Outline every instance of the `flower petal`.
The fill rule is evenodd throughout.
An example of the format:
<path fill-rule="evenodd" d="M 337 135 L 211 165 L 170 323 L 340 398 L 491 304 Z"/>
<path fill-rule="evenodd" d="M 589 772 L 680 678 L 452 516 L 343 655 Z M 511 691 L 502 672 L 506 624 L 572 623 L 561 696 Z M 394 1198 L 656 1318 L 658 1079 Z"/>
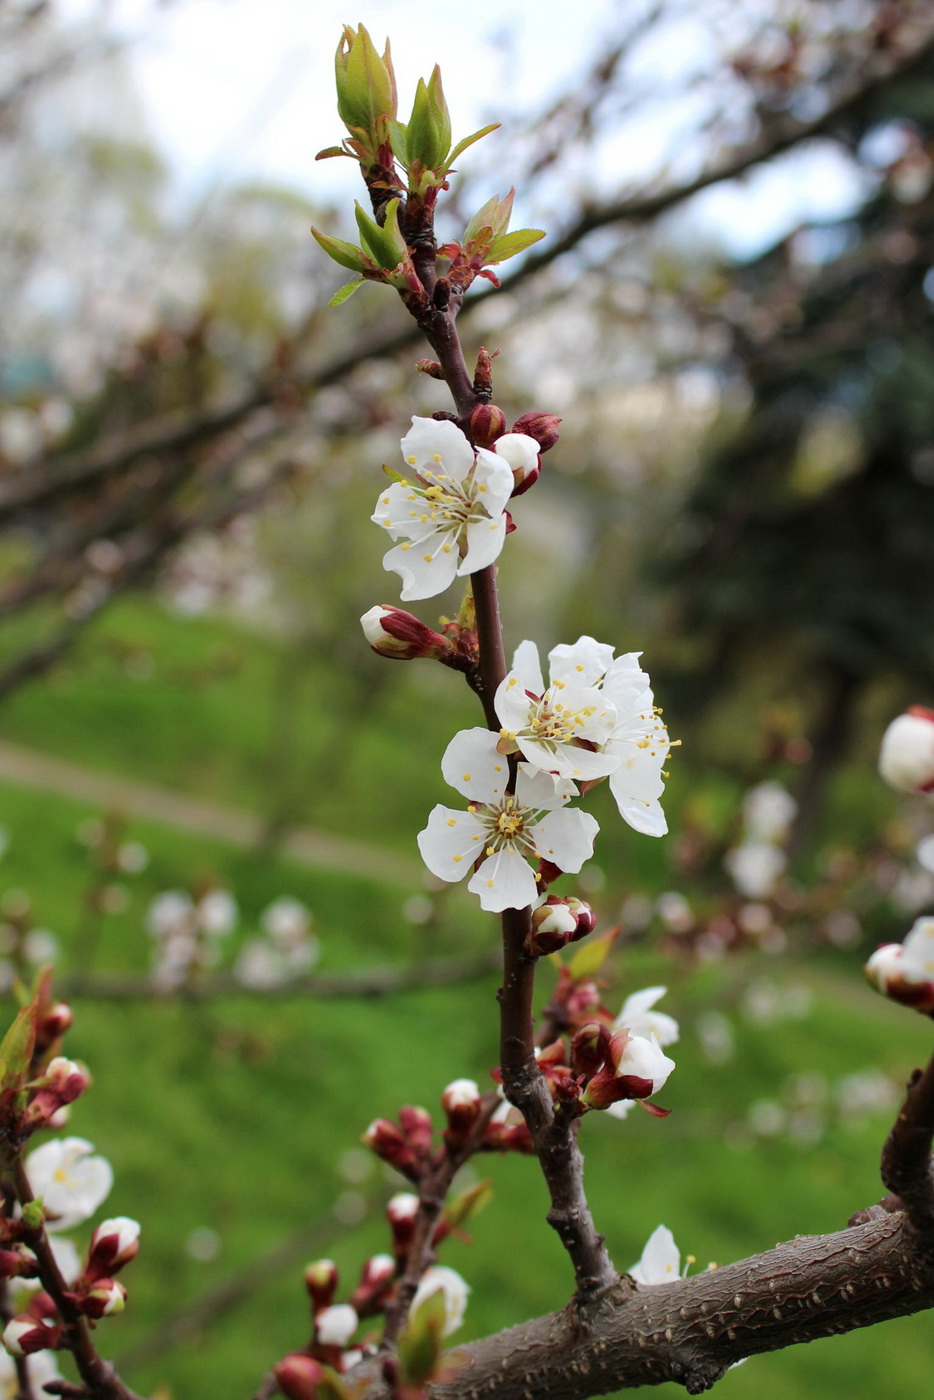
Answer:
<path fill-rule="evenodd" d="M 417 840 L 420 853 L 429 870 L 440 879 L 450 882 L 461 880 L 483 850 L 484 826 L 470 813 L 438 805 L 430 813 L 426 828 L 418 834 Z"/>
<path fill-rule="evenodd" d="M 551 681 L 572 677 L 588 686 L 594 686 L 604 675 L 612 663 L 614 648 L 608 644 L 601 644 L 588 635 L 583 635 L 573 644 L 559 644 L 549 654 Z"/>
<path fill-rule="evenodd" d="M 516 851 L 500 850 L 483 862 L 468 884 L 468 889 L 479 896 L 481 907 L 488 912 L 501 912 L 507 908 L 524 909 L 537 899 L 538 887 L 531 867 Z"/>
<path fill-rule="evenodd" d="M 662 1284 L 677 1281 L 680 1276 L 680 1253 L 671 1232 L 666 1226 L 659 1225 L 649 1238 L 638 1263 L 629 1270 L 630 1275 L 636 1282 L 644 1285 Z"/>
<path fill-rule="evenodd" d="M 544 692 L 545 688 L 537 645 L 533 641 L 523 640 L 516 649 L 513 655 L 510 674 L 517 676 L 520 687 L 540 697 Z"/>
<path fill-rule="evenodd" d="M 478 448 L 476 456 L 476 463 L 473 479 L 478 491 L 478 498 L 492 517 L 500 516 L 505 509 L 515 487 L 515 479 L 510 465 L 495 453 L 483 448 Z"/>
<path fill-rule="evenodd" d="M 593 815 L 574 809 L 548 812 L 534 828 L 534 838 L 539 855 L 552 862 L 565 872 L 576 873 L 593 854 L 593 841 L 600 827 Z"/>
<path fill-rule="evenodd" d="M 495 519 L 482 518 L 466 525 L 465 533 L 467 549 L 457 568 L 458 575 L 465 576 L 487 567 L 497 559 L 502 549 L 506 534 L 506 516 L 500 512 Z"/>
<path fill-rule="evenodd" d="M 434 596 L 444 591 L 455 579 L 459 557 L 453 533 L 444 536 L 435 531 L 423 539 L 399 544 L 385 555 L 383 561 L 384 568 L 399 574 L 403 584 L 400 594 L 402 601 L 411 601 Z"/>
<path fill-rule="evenodd" d="M 451 421 L 414 416 L 412 420 L 412 427 L 402 440 L 401 447 L 406 464 L 420 475 L 425 475 L 427 471 L 436 476 L 442 473 L 460 482 L 468 475 L 474 462 L 474 451 L 463 432 Z"/>
<path fill-rule="evenodd" d="M 497 751 L 497 735 L 490 730 L 478 727 L 458 732 L 449 742 L 441 761 L 442 774 L 446 782 L 467 798 L 486 803 L 493 803 L 499 800 L 505 791 L 509 775 L 507 759 Z"/>

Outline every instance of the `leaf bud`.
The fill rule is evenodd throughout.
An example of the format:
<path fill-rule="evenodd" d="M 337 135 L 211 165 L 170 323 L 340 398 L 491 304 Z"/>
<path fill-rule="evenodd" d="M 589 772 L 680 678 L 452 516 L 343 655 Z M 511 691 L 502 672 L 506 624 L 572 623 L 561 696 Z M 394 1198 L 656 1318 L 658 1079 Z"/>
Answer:
<path fill-rule="evenodd" d="M 417 160 L 426 171 L 442 171 L 451 148 L 452 131 L 450 117 L 442 86 L 440 68 L 436 65 L 427 84 L 422 79 L 418 80 L 411 117 L 406 129 L 406 155 L 409 166 Z"/>
<path fill-rule="evenodd" d="M 558 441 L 559 435 L 557 429 L 562 419 L 556 415 L 542 411 L 531 411 L 522 415 L 513 425 L 512 432 L 527 435 L 535 439 L 541 453 L 548 451 Z"/>
<path fill-rule="evenodd" d="M 378 118 L 383 116 L 394 119 L 397 111 L 396 86 L 388 38 L 381 59 L 366 28 L 361 24 L 357 30 L 345 24 L 335 57 L 335 69 L 338 112 L 348 129 L 358 128 L 372 135 Z"/>
<path fill-rule="evenodd" d="M 408 248 L 399 228 L 398 215 L 399 199 L 392 199 L 387 203 L 384 224 L 380 225 L 356 202 L 355 207 L 355 216 L 363 247 L 378 267 L 386 271 L 392 271 L 408 258 Z"/>

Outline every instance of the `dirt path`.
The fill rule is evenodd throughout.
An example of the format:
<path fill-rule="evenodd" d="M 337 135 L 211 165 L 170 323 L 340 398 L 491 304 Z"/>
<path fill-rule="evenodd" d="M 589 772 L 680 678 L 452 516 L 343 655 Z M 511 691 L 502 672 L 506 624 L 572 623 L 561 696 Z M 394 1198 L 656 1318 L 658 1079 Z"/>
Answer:
<path fill-rule="evenodd" d="M 263 837 L 263 820 L 254 813 L 217 804 L 178 792 L 101 773 L 36 751 L 0 741 L 0 781 L 5 781 L 213 837 L 241 847 L 257 846 Z M 304 863 L 364 875 L 413 888 L 421 887 L 423 870 L 418 860 L 314 829 L 296 828 L 284 834 L 279 847 L 283 855 Z"/>

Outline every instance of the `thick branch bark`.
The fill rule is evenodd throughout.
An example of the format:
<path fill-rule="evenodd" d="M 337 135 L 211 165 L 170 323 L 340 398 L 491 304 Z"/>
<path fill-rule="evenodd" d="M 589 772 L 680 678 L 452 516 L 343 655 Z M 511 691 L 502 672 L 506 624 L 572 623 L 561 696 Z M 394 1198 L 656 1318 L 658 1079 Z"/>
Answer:
<path fill-rule="evenodd" d="M 675 1380 L 693 1395 L 711 1388 L 733 1363 L 748 1357 L 908 1315 L 934 1306 L 934 1263 L 903 1213 L 881 1217 L 830 1235 L 798 1238 L 757 1256 L 671 1284 L 637 1288 L 632 1294 L 615 1287 L 586 1309 L 569 1308 L 504 1331 L 449 1353 L 460 1364 L 451 1379 L 431 1387 L 431 1400 L 581 1400 L 623 1389 Z M 363 1400 L 385 1400 L 386 1390 L 375 1381 Z"/>

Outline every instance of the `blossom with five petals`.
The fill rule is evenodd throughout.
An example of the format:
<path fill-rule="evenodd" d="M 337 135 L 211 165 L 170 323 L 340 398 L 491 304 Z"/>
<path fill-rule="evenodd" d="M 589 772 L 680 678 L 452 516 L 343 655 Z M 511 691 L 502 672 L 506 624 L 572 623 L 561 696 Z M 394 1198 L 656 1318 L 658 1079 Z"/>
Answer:
<path fill-rule="evenodd" d="M 671 743 L 655 703 L 648 677 L 639 664 L 639 653 L 628 653 L 614 659 L 612 647 L 585 635 L 572 645 L 560 644 L 549 653 L 551 683 L 547 692 L 549 696 L 563 685 L 565 698 L 571 688 L 586 687 L 591 698 L 596 694 L 604 712 L 614 717 L 607 731 L 598 736 L 579 727 L 578 736 L 598 745 L 601 753 L 584 758 L 584 763 L 602 771 L 565 775 L 589 780 L 606 775 L 621 815 L 630 826 L 647 835 L 662 836 L 668 828 L 659 800 L 664 788 L 663 768 Z M 518 684 L 511 688 L 512 716 L 523 689 L 535 696 L 546 696 L 537 647 L 529 641 L 521 643 L 513 659 L 513 672 Z M 548 766 L 539 760 L 540 749 L 529 751 L 523 735 L 517 732 L 516 741 L 525 758 L 539 766 Z M 499 706 L 506 682 L 497 691 L 497 715 L 505 725 Z M 531 703 L 526 714 L 535 719 Z M 510 729 L 522 728 L 518 726 L 510 720 Z"/>
<path fill-rule="evenodd" d="M 110 1192 L 113 1182 L 113 1171 L 106 1159 L 94 1153 L 92 1143 L 77 1137 L 49 1140 L 30 1153 L 25 1160 L 25 1169 L 34 1197 L 42 1197 L 49 1216 L 47 1228 L 51 1230 L 67 1230 L 90 1218 Z"/>
<path fill-rule="evenodd" d="M 591 781 L 607 776 L 618 766 L 619 759 L 602 751 L 617 722 L 616 710 L 594 686 L 574 677 L 552 676 L 552 685 L 545 686 L 540 672 L 537 649 L 532 642 L 522 642 L 513 659 L 513 667 L 497 688 L 494 703 L 500 725 L 500 751 L 519 754 L 533 767 L 571 781 Z"/>
<path fill-rule="evenodd" d="M 568 798 L 558 791 L 552 778 L 523 763 L 519 765 L 515 794 L 507 793 L 508 764 L 497 748 L 497 736 L 489 730 L 477 728 L 458 732 L 450 742 L 441 763 L 445 780 L 471 802 L 466 812 L 437 805 L 430 814 L 427 827 L 418 835 L 419 848 L 428 868 L 440 879 L 456 882 L 479 860 L 467 889 L 479 896 L 482 907 L 491 913 L 531 905 L 538 896 L 537 880 L 528 862 L 544 858 L 564 871 L 576 873 L 591 855 L 598 824 L 589 813 L 563 810 Z"/>
<path fill-rule="evenodd" d="M 399 542 L 384 557 L 384 567 L 399 574 L 403 583 L 401 598 L 405 601 L 431 597 L 445 590 L 457 576 L 469 575 L 493 563 L 502 549 L 507 527 L 505 508 L 515 483 L 509 463 L 486 448 L 474 448 L 453 421 L 413 417 L 412 427 L 401 443 L 405 463 L 415 471 L 415 482 L 396 482 L 381 493 L 372 519 Z"/>

